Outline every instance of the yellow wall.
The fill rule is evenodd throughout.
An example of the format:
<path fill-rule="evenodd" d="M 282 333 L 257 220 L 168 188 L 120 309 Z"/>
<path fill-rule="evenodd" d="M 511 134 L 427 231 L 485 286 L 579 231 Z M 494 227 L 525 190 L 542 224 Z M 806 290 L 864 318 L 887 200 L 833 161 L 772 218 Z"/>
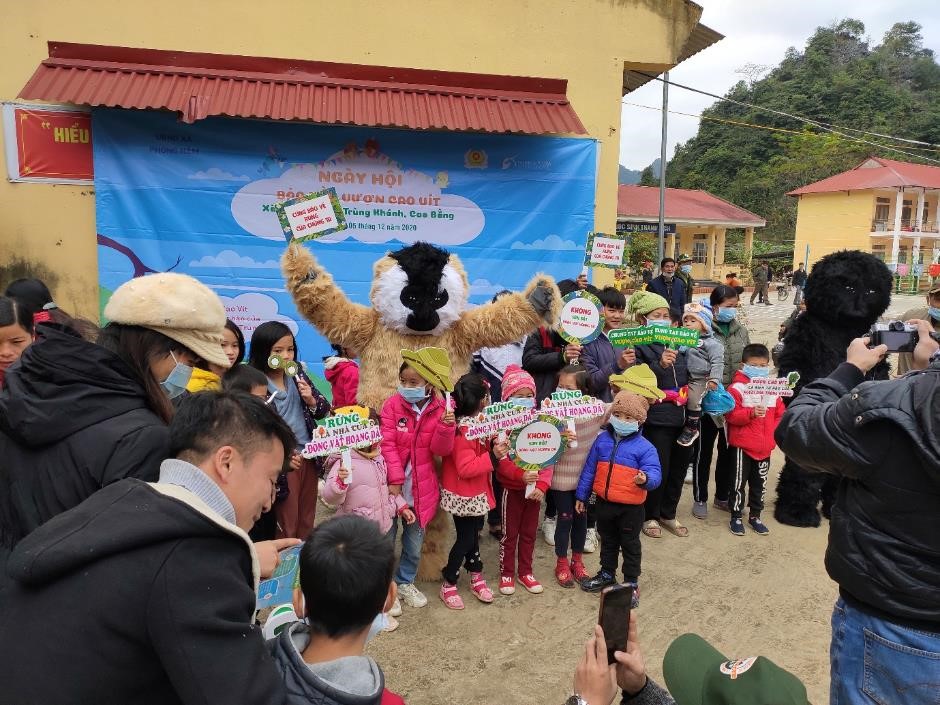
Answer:
<path fill-rule="evenodd" d="M 685 0 L 481 0 L 429 0 L 421 3 L 350 0 L 335 3 L 307 0 L 282 0 L 278 3 L 175 0 L 145 3 L 122 0 L 87 0 L 77 5 L 48 0 L 33 0 L 18 4 L 0 25 L 0 99 L 13 100 L 47 52 L 47 40 L 165 49 L 264 56 L 500 74 L 567 78 L 569 98 L 589 133 L 601 142 L 595 228 L 610 233 L 615 228 L 622 74 L 625 63 L 645 64 L 653 71 L 674 65 L 681 48 L 701 14 L 701 8 Z M 47 276 L 61 306 L 89 316 L 97 315 L 97 273 L 93 196 L 89 187 L 4 183 L 0 184 L 0 267 L 7 266 L 14 255 L 27 260 L 39 276 Z"/>
<path fill-rule="evenodd" d="M 794 250 L 794 266 L 804 261 L 806 245 L 810 244 L 810 266 L 824 255 L 843 249 L 856 249 L 869 252 L 872 240 L 870 236 L 875 194 L 871 191 L 847 192 L 803 195 L 799 197 Z"/>

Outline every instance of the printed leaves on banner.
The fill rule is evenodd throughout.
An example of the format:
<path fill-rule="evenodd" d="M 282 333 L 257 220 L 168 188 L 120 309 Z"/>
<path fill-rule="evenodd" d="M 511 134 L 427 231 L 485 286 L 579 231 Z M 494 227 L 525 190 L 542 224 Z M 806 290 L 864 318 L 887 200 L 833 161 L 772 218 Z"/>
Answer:
<path fill-rule="evenodd" d="M 588 266 L 597 266 L 616 269 L 621 268 L 624 264 L 627 243 L 630 237 L 628 233 L 622 233 L 608 234 L 592 232 L 588 234 L 584 264 Z"/>
<path fill-rule="evenodd" d="M 488 438 L 502 432 L 507 432 L 524 426 L 532 421 L 537 415 L 536 411 L 517 406 L 511 401 L 495 402 L 484 408 L 482 412 L 475 416 L 464 419 L 461 423 L 466 428 L 465 435 L 466 440 L 474 440 Z"/>
<path fill-rule="evenodd" d="M 380 427 L 367 416 L 363 417 L 359 412 L 354 411 L 349 413 L 343 413 L 318 421 L 311 438 L 305 445 L 302 454 L 305 458 L 321 457 L 341 452 L 345 449 L 369 447 L 382 440 Z"/>
<path fill-rule="evenodd" d="M 279 203 L 274 207 L 287 243 L 316 239 L 346 229 L 347 225 L 344 211 L 339 201 L 335 188 L 330 187 L 319 191 L 309 193 Z"/>
<path fill-rule="evenodd" d="M 538 414 L 532 422 L 512 432 L 509 440 L 511 461 L 525 471 L 540 470 L 556 463 L 567 447 L 567 438 L 562 434 L 566 429 L 565 423 L 547 414 Z"/>
<path fill-rule="evenodd" d="M 586 291 L 574 291 L 564 297 L 557 330 L 560 336 L 568 343 L 584 345 L 593 341 L 601 334 L 604 322 L 601 302 L 596 296 Z"/>

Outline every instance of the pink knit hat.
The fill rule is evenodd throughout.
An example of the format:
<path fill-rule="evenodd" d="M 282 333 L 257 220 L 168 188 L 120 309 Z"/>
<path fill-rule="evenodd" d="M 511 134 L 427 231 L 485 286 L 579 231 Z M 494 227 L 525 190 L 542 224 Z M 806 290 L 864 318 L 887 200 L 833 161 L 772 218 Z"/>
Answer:
<path fill-rule="evenodd" d="M 501 388 L 503 401 L 508 400 L 520 389 L 530 389 L 536 395 L 536 386 L 533 377 L 516 365 L 507 366 L 502 379 Z"/>

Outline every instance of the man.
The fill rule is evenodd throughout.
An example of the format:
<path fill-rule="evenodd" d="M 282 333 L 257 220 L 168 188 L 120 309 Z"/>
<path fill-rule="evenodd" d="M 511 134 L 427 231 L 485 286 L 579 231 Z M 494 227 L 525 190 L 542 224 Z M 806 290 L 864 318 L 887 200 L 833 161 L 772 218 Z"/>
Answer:
<path fill-rule="evenodd" d="M 203 392 L 184 401 L 169 427 L 172 458 L 162 463 L 157 484 L 127 479 L 108 485 L 74 508 L 55 517 L 21 540 L 11 555 L 6 569 L 14 582 L 0 607 L 0 690 L 3 702 L 51 705 L 82 703 L 185 703 L 214 704 L 280 703 L 284 689 L 253 619 L 260 562 L 246 531 L 272 505 L 279 473 L 285 470 L 295 442 L 289 427 L 261 400 L 244 394 Z"/>
<path fill-rule="evenodd" d="M 751 305 L 755 303 L 755 298 L 759 296 L 759 302 L 768 305 L 772 305 L 769 300 L 768 290 L 769 282 L 769 268 L 767 262 L 761 262 L 753 271 L 754 288 L 750 300 Z"/>
<path fill-rule="evenodd" d="M 685 305 L 690 302 L 688 289 L 684 280 L 676 276 L 677 264 L 673 258 L 667 257 L 661 261 L 660 268 L 661 274 L 650 281 L 647 290 L 660 295 L 668 302 L 670 311 L 680 318 Z"/>
<path fill-rule="evenodd" d="M 902 321 L 917 320 L 926 320 L 932 325 L 934 331 L 940 332 L 940 284 L 935 284 L 929 290 L 926 297 L 927 307 L 922 307 L 909 310 L 904 313 L 901 318 Z M 911 353 L 899 353 L 897 363 L 897 372 L 899 376 L 907 373 L 912 369 L 913 357 Z"/>
<path fill-rule="evenodd" d="M 641 273 L 643 286 L 647 287 L 653 278 L 653 262 L 648 260 L 643 263 Z"/>
<path fill-rule="evenodd" d="M 936 702 L 940 694 L 940 557 L 936 546 L 940 530 L 940 403 L 940 349 L 926 321 L 918 321 L 919 342 L 913 354 L 913 367 L 924 371 L 898 380 L 863 382 L 864 375 L 882 360 L 888 349 L 883 345 L 870 349 L 867 338 L 854 339 L 847 350 L 847 359 L 829 377 L 809 383 L 791 403 L 775 435 L 781 451 L 805 469 L 835 474 L 840 480 L 831 520 L 825 568 L 841 590 L 832 616 L 831 673 L 831 701 L 844 703 L 879 702 Z"/>
<path fill-rule="evenodd" d="M 692 277 L 692 259 L 690 255 L 683 253 L 679 257 L 677 261 L 678 269 L 677 267 L 676 277 L 682 280 L 686 288 L 686 302 L 691 303 L 693 299 L 694 280 Z"/>
<path fill-rule="evenodd" d="M 792 273 L 792 285 L 795 291 L 794 296 L 794 306 L 799 306 L 803 295 L 803 291 L 807 278 L 807 273 L 803 262 L 798 264 L 798 269 Z"/>

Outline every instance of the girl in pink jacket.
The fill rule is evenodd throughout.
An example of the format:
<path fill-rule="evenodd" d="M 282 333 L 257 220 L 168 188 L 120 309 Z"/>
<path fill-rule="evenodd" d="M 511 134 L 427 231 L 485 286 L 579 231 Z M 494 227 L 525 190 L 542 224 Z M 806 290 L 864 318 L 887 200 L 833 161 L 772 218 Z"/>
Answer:
<path fill-rule="evenodd" d="M 415 368 L 404 362 L 399 370 L 399 391 L 384 402 L 381 413 L 382 444 L 381 449 L 387 467 L 389 488 L 392 495 L 401 495 L 414 510 L 417 520 L 414 524 L 404 524 L 402 528 L 402 550 L 395 578 L 400 599 L 412 607 L 424 607 L 428 600 L 414 585 L 424 539 L 424 530 L 438 511 L 440 489 L 435 464 L 435 456 L 443 457 L 451 454 L 454 442 L 455 418 L 452 411 L 445 409 L 444 400 L 429 381 Z M 392 540 L 396 538 L 398 522 L 394 521 L 390 533 Z M 390 614 L 395 617 L 401 611 L 397 600 Z"/>

